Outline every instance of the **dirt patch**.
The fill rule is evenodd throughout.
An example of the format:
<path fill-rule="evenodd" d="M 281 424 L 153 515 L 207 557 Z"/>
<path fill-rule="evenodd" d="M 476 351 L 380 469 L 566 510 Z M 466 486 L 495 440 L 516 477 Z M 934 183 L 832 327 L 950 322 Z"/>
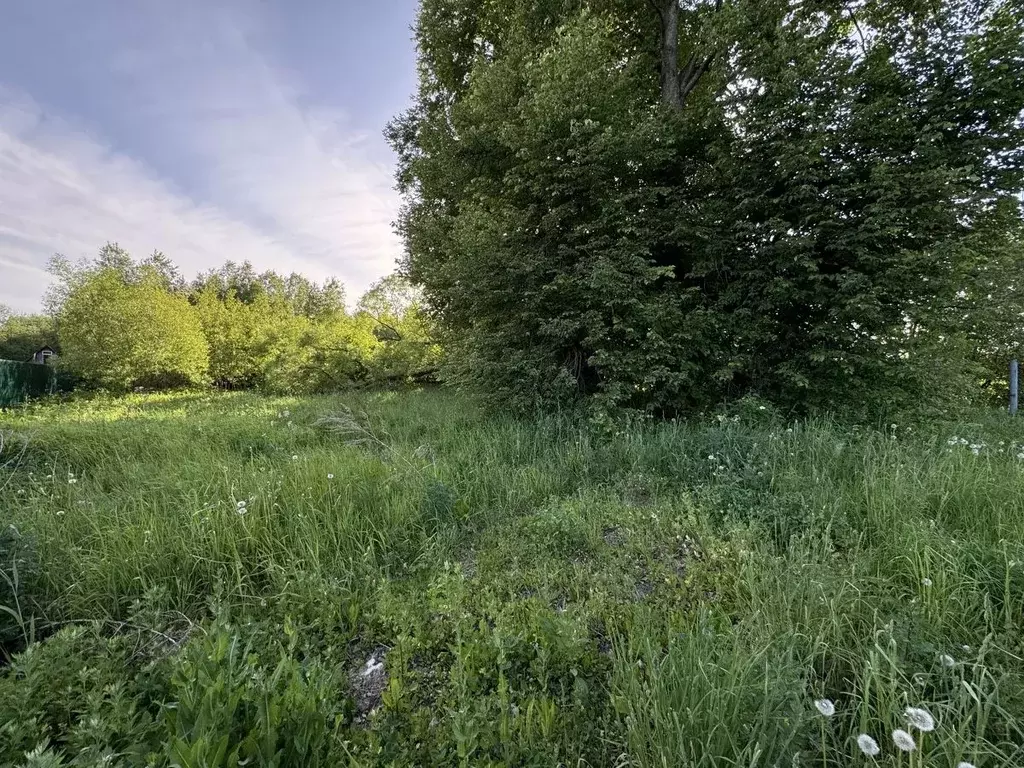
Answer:
<path fill-rule="evenodd" d="M 478 571 L 477 567 L 476 554 L 474 551 L 468 551 L 463 555 L 459 561 L 459 565 L 465 579 L 474 579 L 477 575 Z"/>
<path fill-rule="evenodd" d="M 641 578 L 637 583 L 634 591 L 636 600 L 639 601 L 643 600 L 652 594 L 655 588 L 653 583 L 646 578 Z"/>
<path fill-rule="evenodd" d="M 603 528 L 602 537 L 606 544 L 613 547 L 621 547 L 626 543 L 627 537 L 620 527 L 616 526 Z"/>
<path fill-rule="evenodd" d="M 382 704 L 382 696 L 388 685 L 388 678 L 385 665 L 387 649 L 382 647 L 375 650 L 369 657 L 362 666 L 350 673 L 349 678 L 352 695 L 356 706 L 356 722 L 365 722 L 368 716 Z"/>

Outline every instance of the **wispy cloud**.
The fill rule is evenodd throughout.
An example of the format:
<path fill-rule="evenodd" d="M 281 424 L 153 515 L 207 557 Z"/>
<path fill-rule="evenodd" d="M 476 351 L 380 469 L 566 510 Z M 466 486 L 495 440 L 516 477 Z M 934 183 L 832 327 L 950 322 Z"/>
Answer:
<path fill-rule="evenodd" d="M 335 274 L 355 293 L 392 269 L 401 247 L 390 226 L 398 205 L 389 169 L 377 159 L 381 153 L 348 127 L 343 115 L 319 107 L 287 74 L 276 69 L 251 43 L 254 21 L 225 14 L 222 9 L 162 27 L 171 31 L 141 47 L 124 46 L 108 54 L 107 68 L 119 81 L 118 99 L 132 106 L 124 125 L 146 128 L 157 157 L 129 158 L 108 135 L 33 101 L 29 94 L 0 89 L 0 301 L 27 310 L 36 306 L 46 282 L 41 267 L 54 251 L 73 257 L 94 253 L 106 240 L 116 240 L 138 256 L 162 249 L 188 274 L 231 259 L 250 259 L 257 267 L 302 272 L 319 279 Z M 182 163 L 180 177 L 167 172 L 168 164 Z"/>

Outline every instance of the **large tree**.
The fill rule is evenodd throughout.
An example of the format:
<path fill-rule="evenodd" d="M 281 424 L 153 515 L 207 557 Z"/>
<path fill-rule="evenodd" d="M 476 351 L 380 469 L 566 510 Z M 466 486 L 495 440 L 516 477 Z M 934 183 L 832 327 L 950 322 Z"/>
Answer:
<path fill-rule="evenodd" d="M 995 243 L 1019 223 L 1024 65 L 1021 10 L 1014 2 L 963 0 L 861 2 L 609 0 L 542 1 L 423 0 L 417 28 L 421 78 L 417 101 L 388 131 L 400 158 L 399 183 L 407 201 L 399 224 L 407 247 L 406 270 L 421 286 L 449 346 L 455 380 L 478 386 L 499 402 L 521 405 L 580 392 L 596 393 L 610 404 L 667 410 L 753 391 L 795 404 L 829 403 L 837 392 L 874 405 L 910 394 L 925 381 L 934 344 L 959 330 L 936 307 L 949 304 Z"/>

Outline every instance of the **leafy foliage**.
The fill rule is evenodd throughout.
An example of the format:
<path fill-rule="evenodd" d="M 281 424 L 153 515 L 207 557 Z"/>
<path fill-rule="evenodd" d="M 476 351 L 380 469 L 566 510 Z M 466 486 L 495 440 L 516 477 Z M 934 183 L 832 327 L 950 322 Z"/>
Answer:
<path fill-rule="evenodd" d="M 416 289 L 396 274 L 381 280 L 362 297 L 354 314 L 346 310 L 343 287 L 334 279 L 319 285 L 296 273 L 284 277 L 274 272 L 256 273 L 251 264 L 228 262 L 186 284 L 171 261 L 159 251 L 139 263 L 116 244 L 106 244 L 95 259 L 74 264 L 58 255 L 51 260 L 50 271 L 57 279 L 46 299 L 59 327 L 59 338 L 69 346 L 61 365 L 87 383 L 122 390 L 132 386 L 171 387 L 210 381 L 221 388 L 300 393 L 335 391 L 358 385 L 396 384 L 432 378 L 440 353 Z M 52 318 L 11 315 L 0 326 L 16 345 L 34 344 L 39 333 L 55 324 Z M 35 336 L 22 330 L 40 330 Z"/>
<path fill-rule="evenodd" d="M 43 314 L 30 314 L 24 315 L 0 312 L 0 359 L 12 360 L 22 362 L 29 360 L 34 353 L 45 346 L 51 347 L 56 353 L 60 353 L 55 323 L 51 317 Z"/>
<path fill-rule="evenodd" d="M 108 263 L 102 256 L 94 264 L 81 266 L 67 276 L 66 291 L 57 319 L 62 351 L 62 364 L 99 385 L 120 391 L 135 386 L 179 386 L 203 382 L 207 371 L 209 350 L 196 312 L 185 297 L 168 291 L 160 272 L 144 264 L 136 269 L 131 262 Z"/>
<path fill-rule="evenodd" d="M 839 389 L 851 408 L 892 408 L 912 400 L 934 373 L 930 361 L 937 353 L 946 357 L 949 392 L 960 396 L 959 375 L 965 371 L 963 323 L 944 308 L 987 266 L 1005 262 L 998 250 L 1019 223 L 1024 137 L 1024 22 L 1015 3 L 954 0 L 928 4 L 899 0 L 878 4 L 770 2 L 687 3 L 676 19 L 686 96 L 669 105 L 657 69 L 681 63 L 662 59 L 666 8 L 629 0 L 494 4 L 467 0 L 425 0 L 417 27 L 422 80 L 416 105 L 392 123 L 388 134 L 400 158 L 398 180 L 407 200 L 400 224 L 407 246 L 407 271 L 419 283 L 445 335 L 453 380 L 474 386 L 500 404 L 524 407 L 592 392 L 605 404 L 665 412 L 753 392 L 802 408 L 832 404 Z M 986 297 L 977 312 L 988 319 L 1000 310 Z"/>

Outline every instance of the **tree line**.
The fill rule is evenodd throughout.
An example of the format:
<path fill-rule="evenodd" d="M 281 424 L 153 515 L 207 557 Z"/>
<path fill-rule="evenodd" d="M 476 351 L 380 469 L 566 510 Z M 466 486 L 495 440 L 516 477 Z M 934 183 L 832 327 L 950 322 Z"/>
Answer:
<path fill-rule="evenodd" d="M 331 391 L 358 384 L 379 384 L 431 377 L 440 355 L 416 288 L 395 274 L 379 280 L 348 310 L 343 286 L 334 279 L 319 284 L 297 273 L 283 275 L 273 271 L 257 272 L 249 262 L 229 262 L 186 282 L 170 259 L 159 251 L 138 262 L 117 244 L 107 243 L 95 258 L 75 263 L 59 255 L 50 260 L 49 271 L 55 279 L 44 300 L 44 314 L 0 316 L 0 358 L 24 360 L 45 344 L 57 350 L 61 371 L 81 384 L 120 391 L 138 387 L 159 388 L 213 384 L 223 388 L 298 393 Z"/>
<path fill-rule="evenodd" d="M 1005 378 L 1006 363 L 1024 339 L 1020 276 L 1024 262 L 1020 192 L 1024 187 L 1024 10 L 1019 2 L 995 0 L 422 0 L 416 27 L 420 81 L 414 105 L 389 125 L 405 205 L 399 224 L 406 246 L 404 270 L 420 285 L 446 350 L 446 376 L 504 405 L 550 404 L 587 395 L 602 404 L 665 414 L 755 394 L 794 408 L 837 407 L 870 411 L 931 399 L 969 400 Z"/>

